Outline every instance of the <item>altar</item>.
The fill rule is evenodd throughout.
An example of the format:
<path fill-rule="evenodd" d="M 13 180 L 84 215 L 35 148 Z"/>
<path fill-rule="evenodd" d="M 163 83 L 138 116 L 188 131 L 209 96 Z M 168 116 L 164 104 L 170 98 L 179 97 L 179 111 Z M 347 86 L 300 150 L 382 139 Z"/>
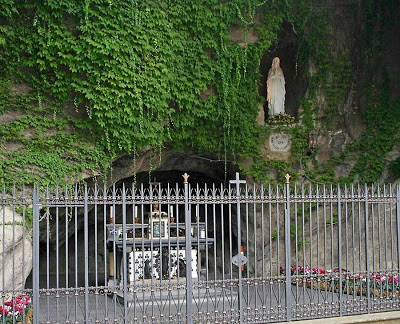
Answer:
<path fill-rule="evenodd" d="M 186 277 L 186 262 L 191 262 L 191 275 L 193 279 L 199 280 L 202 272 L 201 258 L 203 253 L 207 253 L 206 249 L 214 244 L 214 238 L 207 237 L 205 222 L 200 222 L 196 217 L 196 221 L 191 223 L 190 241 L 191 245 L 190 256 L 186 256 L 186 223 L 176 223 L 171 207 L 169 214 L 163 211 L 158 210 L 158 205 L 154 204 L 152 212 L 139 217 L 136 210 L 134 223 L 125 225 L 125 234 L 123 230 L 123 224 L 107 223 L 107 244 L 109 252 L 109 285 L 122 287 L 124 283 L 123 260 L 127 258 L 127 285 L 133 285 L 147 281 L 161 280 L 178 280 Z M 123 252 L 123 236 L 125 236 L 126 248 L 126 256 Z"/>

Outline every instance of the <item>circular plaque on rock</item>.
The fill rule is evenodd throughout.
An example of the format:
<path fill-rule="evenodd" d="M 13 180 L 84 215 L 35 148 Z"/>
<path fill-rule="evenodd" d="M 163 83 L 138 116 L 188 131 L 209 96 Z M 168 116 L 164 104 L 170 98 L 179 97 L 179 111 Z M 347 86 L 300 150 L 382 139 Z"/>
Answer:
<path fill-rule="evenodd" d="M 269 138 L 269 146 L 271 151 L 273 152 L 277 152 L 284 153 L 290 151 L 291 145 L 291 136 L 288 134 L 278 133 L 274 133 L 276 134 L 271 134 Z"/>

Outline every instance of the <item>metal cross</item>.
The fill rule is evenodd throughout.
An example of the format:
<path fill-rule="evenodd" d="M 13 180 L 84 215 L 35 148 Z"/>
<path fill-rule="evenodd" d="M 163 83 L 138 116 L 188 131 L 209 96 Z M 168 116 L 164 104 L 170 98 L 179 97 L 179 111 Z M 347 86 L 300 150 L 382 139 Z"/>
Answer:
<path fill-rule="evenodd" d="M 240 180 L 239 175 L 238 171 L 237 173 L 236 171 L 236 178 L 237 179 L 228 181 L 232 184 L 241 185 L 239 184 L 244 184 L 247 182 L 244 180 Z"/>

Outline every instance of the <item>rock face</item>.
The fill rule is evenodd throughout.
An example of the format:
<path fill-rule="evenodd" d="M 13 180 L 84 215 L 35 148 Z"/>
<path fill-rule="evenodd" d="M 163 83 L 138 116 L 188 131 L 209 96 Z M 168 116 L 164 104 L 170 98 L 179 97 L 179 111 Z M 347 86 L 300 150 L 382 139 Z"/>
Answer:
<path fill-rule="evenodd" d="M 356 273 L 366 271 L 367 260 L 371 270 L 396 268 L 397 259 L 386 252 L 385 243 L 388 249 L 396 251 L 397 247 L 396 241 L 390 239 L 391 232 L 384 236 L 382 225 L 394 214 L 390 206 L 379 205 L 376 209 L 374 219 L 369 219 L 369 226 L 368 255 L 365 254 L 366 242 L 364 207 L 356 205 L 351 213 L 349 209 L 347 215 L 343 212 L 341 222 L 341 247 L 342 251 L 341 268 Z M 301 206 L 297 206 L 297 222 L 294 216 L 295 204 L 291 203 L 290 241 L 291 265 L 296 265 L 316 267 L 327 269 L 334 269 L 339 267 L 339 249 L 337 207 L 330 208 L 328 203 L 324 206 L 320 204 L 319 209 L 313 208 L 309 211 L 305 211 L 303 221 Z M 270 209 L 267 203 L 262 214 L 259 207 L 254 215 L 252 209 L 246 219 L 246 206 L 241 206 L 241 236 L 245 246 L 245 254 L 249 259 L 247 266 L 250 276 L 258 277 L 263 273 L 274 275 L 279 274 L 279 267 L 285 265 L 285 218 L 284 205 L 280 204 L 278 209 L 274 202 Z M 234 222 L 232 233 L 236 237 L 237 229 Z M 375 232 L 371 231 L 372 223 L 374 223 Z"/>
<path fill-rule="evenodd" d="M 25 282 L 32 269 L 32 245 L 31 234 L 22 226 L 23 218 L 12 210 L 10 207 L 5 206 L 5 207 L 0 208 L 0 260 L 5 260 L 0 263 L 0 291 L 7 291 L 6 294 L 10 295 L 11 291 L 20 292 L 24 289 Z M 3 278 L 4 280 L 4 287 L 3 284 Z"/>

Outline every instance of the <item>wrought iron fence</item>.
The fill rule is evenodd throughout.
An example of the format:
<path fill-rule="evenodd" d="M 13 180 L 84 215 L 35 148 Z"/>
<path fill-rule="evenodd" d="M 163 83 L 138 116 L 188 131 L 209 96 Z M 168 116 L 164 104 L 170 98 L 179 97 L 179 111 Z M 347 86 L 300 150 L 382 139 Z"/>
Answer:
<path fill-rule="evenodd" d="M 315 186 L 286 184 L 266 187 L 247 184 L 238 175 L 226 186 L 189 184 L 185 175 L 184 183 L 174 185 L 154 183 L 150 186 L 128 187 L 115 185 L 110 188 L 86 187 L 36 189 L 29 191 L 3 188 L 1 195 L 0 228 L 1 267 L 0 272 L 0 322 L 57 323 L 63 322 L 196 323 L 220 322 L 259 323 L 339 316 L 395 310 L 399 310 L 400 200 L 399 186 Z"/>

